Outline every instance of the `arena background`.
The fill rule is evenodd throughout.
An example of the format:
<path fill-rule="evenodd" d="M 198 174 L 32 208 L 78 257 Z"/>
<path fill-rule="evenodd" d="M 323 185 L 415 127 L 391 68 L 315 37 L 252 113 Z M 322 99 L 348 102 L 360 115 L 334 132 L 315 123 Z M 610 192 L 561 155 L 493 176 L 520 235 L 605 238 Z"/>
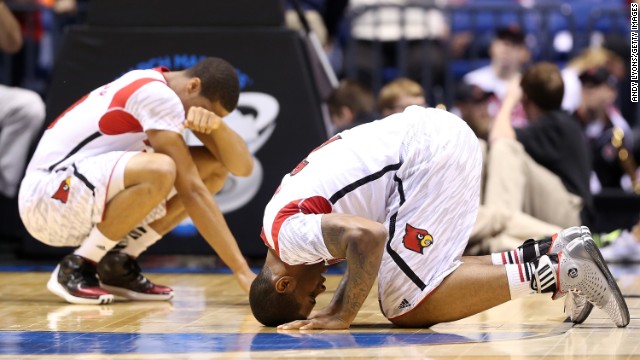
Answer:
<path fill-rule="evenodd" d="M 242 91 L 239 107 L 227 120 L 246 140 L 256 160 L 256 169 L 250 178 L 231 178 L 216 198 L 243 253 L 248 257 L 260 258 L 267 252 L 259 237 L 263 209 L 284 174 L 289 171 L 317 144 L 327 138 L 329 130 L 324 101 L 331 87 L 334 74 L 327 72 L 308 33 L 284 27 L 283 9 L 292 7 L 292 2 L 274 0 L 262 1 L 259 7 L 250 0 L 219 1 L 212 12 L 208 0 L 190 0 L 188 6 L 176 7 L 173 0 L 156 0 L 151 7 L 147 1 L 94 0 L 78 3 L 78 12 L 71 15 L 57 15 L 29 5 L 13 5 L 25 23 L 26 42 L 24 50 L 17 55 L 2 57 L 1 83 L 24 86 L 40 92 L 47 102 L 47 124 L 83 94 L 131 69 L 164 66 L 177 70 L 190 66 L 205 56 L 221 56 L 235 65 L 241 80 Z M 485 0 L 446 7 L 452 33 L 472 31 L 475 36 L 465 59 L 449 59 L 442 94 L 432 101 L 451 105 L 454 82 L 471 69 L 487 64 L 486 46 L 497 26 L 516 23 L 522 26 L 533 54 L 533 60 L 551 60 L 561 65 L 596 38 L 611 35 L 628 36 L 628 16 L 624 6 L 614 2 L 576 1 L 550 1 L 510 2 Z M 632 226 L 640 210 L 640 202 L 637 196 L 616 191 L 605 191 L 595 198 L 598 214 L 594 230 L 603 231 Z M 27 257 L 55 257 L 67 253 L 69 249 L 46 247 L 30 237 L 21 225 L 14 200 L 0 199 L 0 210 L 5 220 L 0 227 L 10 248 Z M 150 249 L 148 253 L 167 254 L 212 254 L 212 250 L 189 222 L 185 222 Z M 629 101 L 628 81 L 622 81 L 619 102 L 631 124 L 638 123 L 637 106 Z M 379 68 L 373 86 L 403 74 L 400 68 Z M 343 77 L 350 75 L 349 54 L 345 54 Z M 350 38 L 344 35 L 344 45 L 348 49 Z M 428 2 L 418 2 L 424 6 L 434 6 Z M 573 46 L 567 47 L 567 34 Z"/>

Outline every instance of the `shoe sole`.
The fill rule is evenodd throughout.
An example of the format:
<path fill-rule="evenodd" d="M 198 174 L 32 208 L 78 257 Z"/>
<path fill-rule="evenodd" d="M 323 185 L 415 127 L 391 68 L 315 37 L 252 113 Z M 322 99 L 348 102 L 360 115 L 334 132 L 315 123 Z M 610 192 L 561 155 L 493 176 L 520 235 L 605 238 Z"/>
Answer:
<path fill-rule="evenodd" d="M 581 324 L 587 319 L 591 312 L 594 306 L 594 305 L 587 300 L 585 300 L 585 304 L 582 310 L 572 321 L 575 324 Z M 574 294 L 574 296 L 580 296 L 575 294 Z"/>
<path fill-rule="evenodd" d="M 59 270 L 59 264 L 53 272 L 47 284 L 47 289 L 54 294 L 62 298 L 68 302 L 73 304 L 94 305 L 100 305 L 109 304 L 114 301 L 114 296 L 111 294 L 106 295 L 102 295 L 97 298 L 90 298 L 80 297 L 74 296 L 67 292 L 61 284 L 57 281 L 57 277 Z"/>
<path fill-rule="evenodd" d="M 584 242 L 585 250 L 586 250 L 605 277 L 609 286 L 613 290 L 612 294 L 620 310 L 620 313 L 622 317 L 622 324 L 616 326 L 621 327 L 626 327 L 630 321 L 630 314 L 627 305 L 617 284 L 617 283 L 609 270 L 594 240 L 589 237 L 585 237 Z"/>
<path fill-rule="evenodd" d="M 164 301 L 171 300 L 174 295 L 173 291 L 168 294 L 148 294 L 136 292 L 124 288 L 107 285 L 103 283 L 100 283 L 100 287 L 113 294 L 119 296 L 123 297 L 130 300 L 145 301 Z"/>

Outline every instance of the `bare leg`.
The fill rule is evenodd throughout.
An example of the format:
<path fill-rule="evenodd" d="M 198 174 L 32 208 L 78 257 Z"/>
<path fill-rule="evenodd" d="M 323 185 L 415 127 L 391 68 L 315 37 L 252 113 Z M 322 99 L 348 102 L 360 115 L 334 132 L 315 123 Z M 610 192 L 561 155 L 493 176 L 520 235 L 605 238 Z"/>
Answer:
<path fill-rule="evenodd" d="M 212 194 L 214 194 L 221 190 L 228 175 L 228 170 L 218 161 L 203 147 L 191 147 L 190 151 L 195 164 L 204 183 Z M 167 213 L 164 217 L 153 222 L 150 225 L 159 235 L 165 235 L 185 219 L 188 215 L 182 202 L 179 195 L 176 195 L 169 200 L 167 207 Z"/>
<path fill-rule="evenodd" d="M 116 195 L 106 206 L 104 213 L 103 221 L 97 224 L 98 229 L 108 238 L 119 240 L 144 219 L 150 211 L 166 197 L 173 185 L 176 175 L 175 164 L 171 158 L 163 154 L 147 153 L 141 153 L 132 157 L 128 162 L 125 169 L 124 182 L 125 189 Z"/>
<path fill-rule="evenodd" d="M 461 260 L 463 262 L 468 264 L 472 263 L 475 264 L 479 264 L 492 265 L 492 262 L 491 255 L 485 255 L 483 256 L 463 256 Z"/>
<path fill-rule="evenodd" d="M 508 280 L 504 266 L 496 266 L 488 264 L 472 263 L 464 263 L 444 280 L 428 297 L 413 310 L 405 315 L 391 321 L 396 325 L 404 327 L 427 327 L 438 323 L 458 320 L 475 314 L 506 302 L 511 299 Z"/>
<path fill-rule="evenodd" d="M 198 169 L 200 175 L 210 192 L 214 194 L 222 188 L 229 172 L 205 147 L 192 147 L 190 150 L 193 159 Z M 231 256 L 239 257 L 234 262 L 224 258 L 221 259 L 227 264 L 240 264 L 238 268 L 230 267 L 234 274 L 238 283 L 243 290 L 248 293 L 250 285 L 255 277 L 241 253 L 220 209 L 216 207 L 216 211 L 214 220 L 217 225 L 218 234 L 217 239 L 227 239 L 227 243 L 235 244 L 236 249 Z M 164 235 L 173 229 L 183 220 L 188 216 L 187 212 L 178 194 L 167 203 L 168 211 L 166 216 L 150 224 L 151 228 L 161 235 Z M 215 250 L 218 244 L 209 241 L 209 245 Z"/>

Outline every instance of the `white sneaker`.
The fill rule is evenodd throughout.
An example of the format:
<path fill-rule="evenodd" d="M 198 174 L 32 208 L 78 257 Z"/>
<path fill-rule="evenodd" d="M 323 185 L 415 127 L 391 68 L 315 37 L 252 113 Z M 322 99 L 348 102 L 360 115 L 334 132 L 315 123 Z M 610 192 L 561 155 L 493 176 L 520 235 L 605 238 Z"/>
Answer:
<path fill-rule="evenodd" d="M 546 255 L 557 254 L 563 249 L 572 241 L 585 235 L 591 236 L 591 233 L 588 227 L 584 226 L 575 226 L 573 227 L 567 228 L 552 236 L 551 240 L 552 239 L 550 247 Z"/>
<path fill-rule="evenodd" d="M 555 298 L 570 292 L 584 295 L 588 301 L 607 313 L 610 319 L 619 327 L 626 327 L 630 320 L 629 310 L 615 280 L 611 274 L 595 243 L 589 235 L 585 235 L 580 238 L 570 242 L 558 255 L 557 279 L 558 283 L 557 294 L 553 294 Z"/>
<path fill-rule="evenodd" d="M 604 247 L 600 250 L 603 258 L 606 262 L 615 263 L 635 263 L 640 262 L 640 241 L 637 240 L 633 234 L 626 230 L 623 230 L 619 237 L 614 240 L 608 245 Z"/>
<path fill-rule="evenodd" d="M 574 324 L 581 324 L 587 319 L 593 309 L 593 305 L 583 295 L 569 291 L 565 299 L 564 312 Z M 563 249 L 572 241 L 586 235 L 591 236 L 591 233 L 588 227 L 584 226 L 575 226 L 563 230 L 552 237 L 552 242 L 547 254 L 552 255 L 558 254 Z"/>

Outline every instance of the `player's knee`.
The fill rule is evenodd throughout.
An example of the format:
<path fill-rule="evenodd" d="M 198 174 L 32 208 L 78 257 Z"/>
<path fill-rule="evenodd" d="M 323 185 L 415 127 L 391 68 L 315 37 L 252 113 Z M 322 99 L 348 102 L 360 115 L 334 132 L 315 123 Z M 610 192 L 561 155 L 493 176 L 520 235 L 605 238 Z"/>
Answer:
<path fill-rule="evenodd" d="M 148 161 L 148 178 L 158 190 L 168 191 L 173 187 L 177 172 L 175 162 L 169 156 L 162 154 L 153 154 L 154 156 Z"/>

